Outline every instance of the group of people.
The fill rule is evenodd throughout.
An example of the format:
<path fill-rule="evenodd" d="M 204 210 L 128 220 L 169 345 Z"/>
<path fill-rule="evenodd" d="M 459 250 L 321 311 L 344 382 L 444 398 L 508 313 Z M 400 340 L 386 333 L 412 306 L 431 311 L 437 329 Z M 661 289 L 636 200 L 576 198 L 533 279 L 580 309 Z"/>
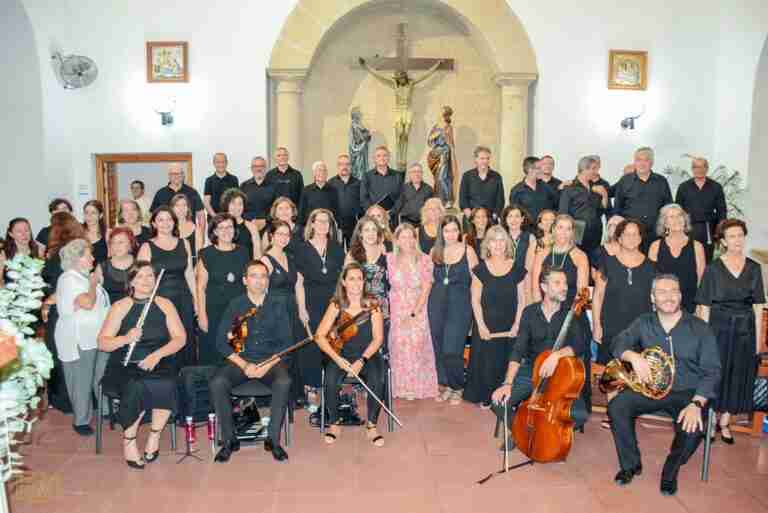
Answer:
<path fill-rule="evenodd" d="M 481 146 L 474 151 L 476 167 L 463 174 L 458 198 L 463 217 L 445 211 L 415 163 L 404 174 L 389 168 L 389 151 L 381 146 L 374 151 L 375 166 L 360 180 L 350 175 L 349 156 L 338 156 L 338 175 L 330 179 L 324 161 L 312 164 L 313 183 L 305 187 L 285 148 L 276 150 L 277 167 L 267 172 L 264 157 L 251 160 L 252 178 L 240 184 L 227 170 L 226 154 L 213 156 L 214 174 L 206 179 L 203 197 L 184 182 L 184 170 L 177 164 L 168 165 L 169 184 L 157 192 L 147 212 L 142 183 L 132 183 L 132 199 L 120 200 L 117 226 L 108 231 L 103 204 L 95 200 L 85 203 L 81 223 L 66 198 L 50 202 L 51 223 L 33 241 L 30 223 L 22 217 L 10 221 L 0 259 L 22 254 L 45 259 L 44 277 L 51 288 L 43 309 L 47 342 L 58 362 L 48 388 L 51 405 L 73 412 L 73 427 L 78 434 L 91 435 L 92 392 L 99 383 L 119 396 L 127 465 L 137 470 L 157 459 L 159 434 L 177 403 L 176 375 L 183 366 L 216 366 L 209 388 L 224 442 L 215 460 L 225 463 L 240 446 L 234 433 L 230 390 L 247 379 L 259 379 L 273 390 L 267 449 L 280 462 L 288 457 L 279 440 L 286 409 L 293 403 L 316 404 L 323 372 L 329 429 L 322 436 L 329 446 L 341 438 L 337 409 L 339 388 L 346 375 L 359 375 L 379 398 L 383 396 L 387 365 L 392 369 L 393 396 L 408 400 L 431 398 L 454 406 L 466 401 L 503 415 L 505 401 L 510 412 L 531 393 L 533 362 L 542 351 L 550 349 L 579 290 L 594 286 L 592 316 L 571 323 L 567 344 L 548 357 L 540 373 L 552 374 L 562 356 L 606 363 L 615 357 L 630 362 L 642 378 L 648 370 L 638 351 L 660 343 L 674 358 L 677 371 L 672 395 L 655 405 L 629 389 L 611 398 L 605 426 L 613 431 L 621 468 L 615 481 L 627 485 L 642 469 L 632 422 L 640 413 L 666 409 L 676 417 L 676 438 L 662 476 L 662 492 L 674 494 L 678 467 L 694 452 L 701 435 L 702 407 L 715 400 L 722 440 L 733 444 L 729 415 L 751 411 L 758 331 L 753 309 L 765 303 L 760 266 L 745 255 L 746 223 L 728 218 L 722 186 L 707 177 L 707 160 L 693 160 L 693 178 L 679 187 L 674 204 L 666 178 L 652 171 L 654 155 L 650 147 L 636 150 L 633 164 L 613 187 L 601 178 L 598 156 L 580 158 L 574 178 L 562 182 L 553 176 L 554 159 L 530 157 L 523 162 L 524 179 L 512 189 L 506 205 L 501 175 L 490 168 L 491 150 Z M 368 440 L 378 448 L 386 443 L 376 428 L 381 406 L 369 393 L 366 428 Z M 146 412 L 151 412 L 151 433 L 142 456 L 135 444 L 136 432 Z M 573 410 L 577 426 L 583 424 L 592 408 L 588 385 Z M 352 318 L 357 332 L 339 347 L 338 324 Z M 270 357 L 308 336 L 316 342 L 278 359 Z M 247 336 L 239 352 L 230 343 L 234 326 L 246 327 Z"/>

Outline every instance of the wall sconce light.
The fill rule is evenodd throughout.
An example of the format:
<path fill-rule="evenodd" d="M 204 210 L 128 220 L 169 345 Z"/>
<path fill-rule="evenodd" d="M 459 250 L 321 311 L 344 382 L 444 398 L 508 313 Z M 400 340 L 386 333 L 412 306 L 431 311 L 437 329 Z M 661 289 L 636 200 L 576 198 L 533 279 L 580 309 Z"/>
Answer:
<path fill-rule="evenodd" d="M 176 102 L 175 98 L 170 98 L 161 106 L 155 106 L 154 111 L 161 116 L 161 126 L 169 126 L 173 125 L 174 121 L 173 112 L 174 114 Z"/>
<path fill-rule="evenodd" d="M 621 120 L 620 125 L 622 129 L 627 130 L 635 130 L 635 120 L 642 116 L 645 112 L 645 106 L 644 104 L 640 113 L 634 116 L 628 116 Z"/>

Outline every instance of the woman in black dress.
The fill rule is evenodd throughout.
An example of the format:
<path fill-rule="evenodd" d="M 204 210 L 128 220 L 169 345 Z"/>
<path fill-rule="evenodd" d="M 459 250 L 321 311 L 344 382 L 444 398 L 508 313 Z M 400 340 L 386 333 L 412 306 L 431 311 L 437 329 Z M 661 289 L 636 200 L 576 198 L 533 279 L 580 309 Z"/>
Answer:
<path fill-rule="evenodd" d="M 204 237 L 202 225 L 198 226 L 194 221 L 192 211 L 189 206 L 189 200 L 185 194 L 179 193 L 172 198 L 169 205 L 179 221 L 179 236 L 188 242 L 191 250 L 193 267 L 196 265 L 198 254 L 202 249 L 204 244 Z"/>
<path fill-rule="evenodd" d="M 473 270 L 471 293 L 475 324 L 472 337 L 472 346 L 468 367 L 468 378 L 463 397 L 466 401 L 479 404 L 486 409 L 491 407 L 491 394 L 503 381 L 507 367 L 507 356 L 517 334 L 521 314 L 525 306 L 524 276 L 525 270 L 519 270 L 514 265 L 514 251 L 510 237 L 501 226 L 493 226 L 486 233 L 481 249 L 481 261 Z"/>
<path fill-rule="evenodd" d="M 196 278 L 199 316 L 198 323 L 202 333 L 199 348 L 199 365 L 212 365 L 217 366 L 223 363 L 223 355 L 217 350 L 215 338 L 219 328 L 218 324 L 231 300 L 245 293 L 245 286 L 243 281 L 246 265 L 250 259 L 247 248 L 234 244 L 235 222 L 230 214 L 218 214 L 212 218 L 209 228 L 209 238 L 212 244 L 200 250 L 196 270 Z"/>
<path fill-rule="evenodd" d="M 235 221 L 235 236 L 234 240 L 235 244 L 245 247 L 248 252 L 249 259 L 259 259 L 262 255 L 262 247 L 256 222 L 245 220 L 243 216 L 247 199 L 246 195 L 238 189 L 232 188 L 224 192 L 221 199 L 221 211 L 227 213 L 233 217 Z"/>
<path fill-rule="evenodd" d="M 107 238 L 108 234 L 104 217 L 104 208 L 102 203 L 97 200 L 91 200 L 85 203 L 83 210 L 83 227 L 86 231 L 87 239 L 91 244 L 92 254 L 96 265 L 107 260 L 108 256 Z"/>
<path fill-rule="evenodd" d="M 431 289 L 428 304 L 428 314 L 435 355 L 440 395 L 435 399 L 439 402 L 447 401 L 454 406 L 460 404 L 465 383 L 464 374 L 463 352 L 472 321 L 470 288 L 472 275 L 470 269 L 477 267 L 478 261 L 475 251 L 462 242 L 461 224 L 456 216 L 447 215 L 442 218 L 436 242 L 431 254 L 434 265 L 433 274 L 433 285 Z"/>
<path fill-rule="evenodd" d="M 673 203 L 665 206 L 660 210 L 656 230 L 658 238 L 649 247 L 648 258 L 656 264 L 656 272 L 664 274 L 673 274 L 679 278 L 682 295 L 682 307 L 690 313 L 694 313 L 696 292 L 706 266 L 706 259 L 704 247 L 701 243 L 689 236 L 691 229 L 690 216 L 678 205 Z"/>
<path fill-rule="evenodd" d="M 316 341 L 320 348 L 333 362 L 327 366 L 326 373 L 325 396 L 327 400 L 328 428 L 324 435 L 324 439 L 327 444 L 336 443 L 341 431 L 337 422 L 338 414 L 339 389 L 345 376 L 349 373 L 359 375 L 379 398 L 383 398 L 385 387 L 385 367 L 383 359 L 379 351 L 384 341 L 383 316 L 374 297 L 368 295 L 361 265 L 353 262 L 347 265 L 341 273 L 336 292 L 323 317 L 317 331 Z M 350 318 L 363 314 L 365 309 L 370 311 L 370 318 L 365 322 L 359 323 L 356 335 L 344 343 L 340 355 L 334 351 L 329 342 L 328 335 L 339 317 L 344 314 Z M 366 437 L 376 447 L 383 447 L 384 440 L 377 430 L 377 423 L 381 407 L 369 393 L 367 401 Z"/>
<path fill-rule="evenodd" d="M 490 225 L 490 214 L 488 210 L 482 207 L 479 207 L 472 210 L 469 219 L 467 231 L 464 237 L 466 243 L 472 247 L 476 253 L 480 254 L 480 249 L 486 232 Z"/>
<path fill-rule="evenodd" d="M 514 258 L 516 267 L 519 271 L 526 270 L 525 281 L 526 304 L 530 304 L 532 300 L 531 279 L 530 274 L 533 270 L 536 248 L 536 238 L 531 231 L 534 230 L 530 216 L 522 206 L 515 204 L 510 204 L 502 210 L 501 223 L 511 238 L 515 254 Z"/>
<path fill-rule="evenodd" d="M 118 219 L 119 226 L 125 226 L 131 230 L 136 241 L 137 249 L 152 238 L 152 230 L 143 224 L 142 225 L 143 213 L 140 206 L 135 200 L 128 199 L 124 199 L 119 202 Z"/>
<path fill-rule="evenodd" d="M 428 255 L 434 245 L 439 227 L 440 221 L 445 213 L 442 201 L 438 198 L 428 198 L 425 202 L 421 210 L 421 223 L 418 229 L 419 246 L 422 253 Z"/>
<path fill-rule="evenodd" d="M 145 464 L 156 461 L 159 455 L 159 443 L 160 435 L 177 403 L 176 386 L 177 367 L 174 355 L 185 345 L 186 333 L 172 301 L 157 295 L 150 305 L 142 328 L 137 327 L 138 320 L 149 301 L 155 282 L 155 275 L 152 265 L 145 261 L 137 261 L 128 272 L 132 294 L 112 305 L 98 337 L 99 349 L 111 353 L 102 382 L 103 389 L 117 392 L 120 399 L 120 407 L 117 414 L 118 420 L 124 430 L 124 456 L 129 468 L 141 470 Z M 136 444 L 136 435 L 143 416 L 149 409 L 151 413 L 151 428 L 142 459 Z M 131 343 L 135 345 L 128 364 L 123 364 Z"/>
<path fill-rule="evenodd" d="M 326 309 L 334 293 L 344 262 L 344 250 L 337 238 L 338 229 L 332 213 L 325 209 L 316 209 L 309 214 L 304 240 L 296 243 L 294 252 L 298 272 L 303 278 L 303 283 L 305 304 L 298 305 L 301 316 L 307 315 L 310 333 L 315 333 Z M 297 357 L 301 384 L 312 393 L 321 386 L 321 372 L 322 354 L 317 344 L 310 344 L 297 352 Z"/>
<path fill-rule="evenodd" d="M 744 255 L 747 226 L 742 220 L 726 219 L 718 225 L 715 239 L 720 242 L 724 252 L 707 267 L 696 297 L 699 317 L 708 322 L 716 335 L 721 356 L 722 382 L 718 403 L 715 407 L 721 415 L 718 423 L 724 443 L 733 444 L 734 440 L 729 428 L 731 414 L 750 413 L 753 407 L 753 392 L 756 370 L 756 354 L 761 346 L 759 317 L 755 315 L 755 309 L 759 313 L 766 302 L 760 264 Z"/>
<path fill-rule="evenodd" d="M 41 275 L 47 286 L 41 312 L 43 320 L 46 324 L 45 338 L 46 346 L 52 355 L 54 364 L 50 377 L 47 382 L 49 404 L 55 408 L 69 414 L 72 410 L 55 341 L 55 327 L 59 317 L 56 302 L 55 288 L 59 278 L 63 273 L 59 250 L 73 240 L 86 238 L 85 231 L 80 223 L 68 211 L 61 211 L 53 214 L 51 218 L 51 224 L 46 247 L 46 259 Z"/>
<path fill-rule="evenodd" d="M 293 201 L 289 198 L 282 196 L 275 200 L 270 210 L 270 220 L 264 228 L 262 236 L 262 247 L 267 248 L 271 243 L 271 233 L 269 227 L 270 222 L 281 221 L 287 224 L 290 230 L 290 240 L 286 249 L 286 253 L 293 253 L 294 245 L 303 240 L 304 234 L 304 226 L 296 222 L 298 215 L 298 211 L 296 206 Z"/>
<path fill-rule="evenodd" d="M 133 264 L 136 241 L 131 230 L 126 227 L 117 227 L 110 232 L 109 239 L 110 258 L 98 265 L 95 270 L 98 281 L 106 291 L 110 300 L 110 305 L 129 295 L 128 271 Z"/>
<path fill-rule="evenodd" d="M 166 269 L 158 287 L 158 295 L 171 301 L 176 307 L 187 335 L 186 345 L 179 357 L 180 367 L 195 365 L 197 360 L 197 349 L 194 337 L 195 316 L 197 304 L 193 294 L 196 293 L 194 270 L 192 266 L 191 251 L 188 241 L 179 238 L 178 223 L 174 213 L 167 207 L 163 206 L 156 209 L 149 220 L 153 228 L 153 238 L 141 246 L 136 260 L 150 261 L 158 275 L 161 269 Z"/>

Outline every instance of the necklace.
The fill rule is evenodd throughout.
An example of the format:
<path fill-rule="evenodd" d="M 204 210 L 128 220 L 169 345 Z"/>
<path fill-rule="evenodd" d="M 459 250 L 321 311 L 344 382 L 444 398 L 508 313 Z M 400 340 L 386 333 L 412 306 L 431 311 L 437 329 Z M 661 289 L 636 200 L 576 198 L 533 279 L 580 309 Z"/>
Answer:
<path fill-rule="evenodd" d="M 321 253 L 319 253 L 320 258 L 322 262 L 322 266 L 321 271 L 324 275 L 328 273 L 327 264 L 326 265 L 327 257 L 327 244 L 326 246 Z"/>
<path fill-rule="evenodd" d="M 628 285 L 632 286 L 633 284 L 632 272 L 632 268 L 627 268 L 627 281 Z"/>
<path fill-rule="evenodd" d="M 450 270 L 452 264 L 446 264 L 444 265 L 445 271 L 445 275 L 443 280 L 443 284 L 447 286 L 450 282 L 449 276 Z"/>
<path fill-rule="evenodd" d="M 558 269 L 563 269 L 565 261 L 569 253 L 569 249 L 562 253 L 556 252 L 554 248 L 553 248 L 550 254 L 550 258 L 551 262 L 553 268 Z M 560 265 L 556 265 L 555 254 L 561 254 L 563 255 L 561 260 Z"/>

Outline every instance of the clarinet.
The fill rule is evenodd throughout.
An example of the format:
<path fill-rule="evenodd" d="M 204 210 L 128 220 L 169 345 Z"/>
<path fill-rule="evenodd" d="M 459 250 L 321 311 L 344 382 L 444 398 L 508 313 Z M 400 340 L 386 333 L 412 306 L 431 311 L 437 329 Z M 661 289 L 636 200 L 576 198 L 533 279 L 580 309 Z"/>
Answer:
<path fill-rule="evenodd" d="M 136 328 L 142 329 L 150 308 L 154 300 L 160 283 L 166 269 L 161 269 L 152 292 L 148 301 L 144 306 L 137 323 Z M 129 344 L 128 349 L 123 362 L 123 366 L 127 366 L 138 341 L 134 341 Z"/>

